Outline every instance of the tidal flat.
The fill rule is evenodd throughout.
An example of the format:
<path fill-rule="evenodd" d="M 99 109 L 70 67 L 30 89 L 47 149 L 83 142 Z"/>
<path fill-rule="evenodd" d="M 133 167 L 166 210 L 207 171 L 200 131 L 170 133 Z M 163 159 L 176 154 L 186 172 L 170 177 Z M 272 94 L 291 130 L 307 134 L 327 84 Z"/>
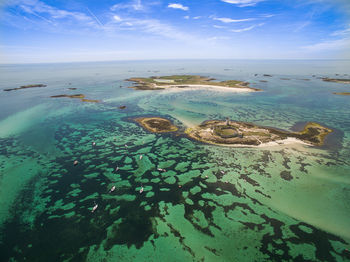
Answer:
<path fill-rule="evenodd" d="M 350 105 L 348 99 L 331 93 L 348 91 L 346 85 L 326 82 L 311 75 L 320 75 L 334 78 L 336 74 L 348 74 L 346 61 L 339 61 L 331 66 L 321 61 L 221 61 L 178 61 L 86 63 L 46 65 L 4 65 L 0 67 L 1 78 L 0 88 L 17 87 L 30 83 L 45 83 L 48 87 L 0 93 L 0 261 L 248 261 L 350 261 L 350 222 L 349 218 L 350 166 Z M 321 138 L 323 145 L 305 145 L 301 143 L 282 144 L 271 147 L 226 147 L 203 143 L 188 137 L 184 132 L 187 128 L 194 128 L 209 120 L 227 120 L 253 124 L 259 127 L 271 127 L 291 133 L 302 133 L 306 123 L 311 122 L 334 131 Z M 220 82 L 238 79 L 263 92 L 225 92 L 213 89 L 190 89 L 185 92 L 169 90 L 134 90 L 132 82 L 124 80 L 137 76 L 151 78 L 155 73 L 160 76 L 189 75 L 202 75 Z M 67 93 L 69 88 L 101 102 L 97 103 L 81 103 L 80 99 L 54 99 L 49 97 Z M 164 121 L 160 132 L 153 132 L 134 119 Z M 233 131 L 221 129 L 217 132 L 225 137 L 236 135 Z"/>

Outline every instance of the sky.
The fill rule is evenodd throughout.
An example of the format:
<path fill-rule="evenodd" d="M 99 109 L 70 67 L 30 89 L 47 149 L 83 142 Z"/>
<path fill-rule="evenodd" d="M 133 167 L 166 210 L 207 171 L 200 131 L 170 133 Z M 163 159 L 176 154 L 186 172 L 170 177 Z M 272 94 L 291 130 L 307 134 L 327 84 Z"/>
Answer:
<path fill-rule="evenodd" d="M 0 63 L 31 63 L 126 60 L 189 59 L 350 59 L 350 0 L 193 0 L 97 0 L 0 0 Z"/>

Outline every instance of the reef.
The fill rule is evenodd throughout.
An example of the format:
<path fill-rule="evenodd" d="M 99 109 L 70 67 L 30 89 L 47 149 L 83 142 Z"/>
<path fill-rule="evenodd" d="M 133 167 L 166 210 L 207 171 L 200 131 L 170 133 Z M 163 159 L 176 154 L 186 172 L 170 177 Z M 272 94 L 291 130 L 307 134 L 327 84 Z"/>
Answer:
<path fill-rule="evenodd" d="M 219 87 L 234 88 L 242 88 L 249 89 L 252 91 L 261 91 L 261 89 L 254 88 L 250 87 L 248 82 L 234 80 L 220 81 L 213 81 L 216 79 L 207 77 L 195 75 L 173 75 L 171 76 L 159 76 L 161 77 L 154 76 L 147 78 L 139 78 L 139 77 L 127 79 L 126 81 L 130 81 L 135 83 L 131 88 L 138 90 L 161 90 L 169 88 L 183 88 L 205 86 Z"/>
<path fill-rule="evenodd" d="M 33 84 L 29 85 L 24 85 L 17 88 L 4 89 L 3 91 L 13 91 L 23 89 L 33 88 L 40 87 L 45 87 L 48 85 L 42 84 Z"/>
<path fill-rule="evenodd" d="M 139 118 L 135 118 L 134 120 L 142 126 L 142 127 L 151 132 L 156 133 L 174 132 L 178 130 L 178 126 L 177 128 L 170 120 L 164 118 L 156 117 L 143 117 Z"/>
<path fill-rule="evenodd" d="M 350 84 L 350 79 L 333 78 L 322 78 L 323 81 L 328 82 L 340 83 L 345 84 Z"/>
<path fill-rule="evenodd" d="M 86 99 L 84 94 L 77 94 L 71 95 L 64 94 L 60 95 L 55 95 L 50 97 L 53 98 L 68 98 L 79 99 L 83 102 L 86 102 L 97 103 L 101 101 L 99 100 Z"/>
<path fill-rule="evenodd" d="M 189 137 L 202 142 L 211 144 L 227 146 L 258 146 L 272 142 L 276 142 L 279 144 L 283 144 L 285 139 L 292 138 L 311 145 L 319 146 L 323 145 L 326 136 L 333 131 L 333 130 L 316 123 L 312 122 L 307 123 L 302 131 L 298 132 L 291 132 L 269 127 L 258 126 L 252 123 L 233 121 L 209 120 L 194 128 L 188 128 L 185 132 Z"/>
<path fill-rule="evenodd" d="M 335 92 L 332 94 L 338 95 L 349 96 L 350 94 L 350 92 Z"/>

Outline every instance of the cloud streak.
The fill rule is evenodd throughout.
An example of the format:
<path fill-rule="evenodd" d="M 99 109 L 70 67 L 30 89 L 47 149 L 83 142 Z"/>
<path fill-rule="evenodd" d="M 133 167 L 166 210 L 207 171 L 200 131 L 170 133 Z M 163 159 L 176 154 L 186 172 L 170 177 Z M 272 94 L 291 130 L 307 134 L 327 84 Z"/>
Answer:
<path fill-rule="evenodd" d="M 231 29 L 230 31 L 235 33 L 239 33 L 249 31 L 257 27 L 260 27 L 264 25 L 264 23 L 259 23 L 261 24 L 253 25 L 249 27 L 238 29 Z"/>
<path fill-rule="evenodd" d="M 329 40 L 302 47 L 302 49 L 306 49 L 306 50 L 314 52 L 325 51 L 337 50 L 350 49 L 350 37 L 346 37 L 346 38 L 334 40 Z"/>
<path fill-rule="evenodd" d="M 222 21 L 220 22 L 227 23 L 234 23 L 245 22 L 255 20 L 254 18 L 240 19 L 236 19 L 226 18 L 222 17 L 224 18 L 215 18 L 214 16 L 213 20 Z"/>
<path fill-rule="evenodd" d="M 257 3 L 265 1 L 266 0 L 220 0 L 223 2 L 236 5 L 239 7 L 244 7 L 255 6 Z"/>

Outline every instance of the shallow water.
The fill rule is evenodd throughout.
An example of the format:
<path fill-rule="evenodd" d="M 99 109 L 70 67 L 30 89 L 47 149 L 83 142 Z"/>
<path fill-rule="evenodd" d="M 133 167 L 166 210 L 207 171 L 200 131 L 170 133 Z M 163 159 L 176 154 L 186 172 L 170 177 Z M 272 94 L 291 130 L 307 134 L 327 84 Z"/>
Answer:
<path fill-rule="evenodd" d="M 349 91 L 350 85 L 323 82 L 319 77 L 349 74 L 350 61 L 204 61 L 173 61 L 86 63 L 31 65 L 0 65 L 0 89 L 13 88 L 25 84 L 47 83 L 47 88 L 34 88 L 0 93 L 0 261 L 270 261 L 350 261 L 350 116 L 350 102 L 348 96 L 336 96 L 331 93 Z M 310 121 L 318 122 L 335 130 L 323 147 L 307 147 L 299 145 L 258 148 L 228 148 L 202 144 L 187 138 L 180 133 L 166 134 L 151 134 L 131 120 L 135 117 L 148 115 L 167 117 L 183 128 L 210 119 L 231 119 L 289 130 L 300 128 L 300 123 Z M 135 76 L 166 75 L 171 74 L 199 74 L 223 80 L 235 79 L 249 81 L 252 86 L 265 91 L 251 93 L 230 93 L 204 90 L 198 91 L 138 91 L 126 88 L 132 84 L 123 80 Z M 88 99 L 100 99 L 101 103 L 84 103 L 77 99 L 51 99 L 51 95 L 84 93 Z M 96 203 L 98 207 L 93 214 L 91 209 Z M 116 191 L 109 193 L 111 187 L 116 185 Z M 164 168 L 167 172 L 159 172 L 156 168 Z M 128 106 L 123 111 L 118 107 L 122 105 Z M 72 165 L 74 160 L 80 161 L 77 166 Z M 145 192 L 138 193 L 142 185 Z"/>

